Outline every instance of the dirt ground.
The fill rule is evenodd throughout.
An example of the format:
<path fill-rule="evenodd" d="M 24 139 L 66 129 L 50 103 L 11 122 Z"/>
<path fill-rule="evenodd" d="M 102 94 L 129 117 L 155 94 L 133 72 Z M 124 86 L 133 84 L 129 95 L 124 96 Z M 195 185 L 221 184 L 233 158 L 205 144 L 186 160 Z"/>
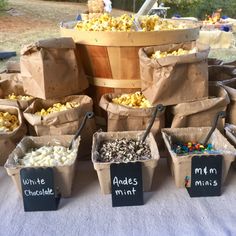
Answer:
<path fill-rule="evenodd" d="M 87 8 L 86 4 L 76 3 L 71 3 L 34 0 L 9 0 L 9 4 L 7 8 L 8 11 L 0 11 L 0 50 L 7 51 L 17 51 L 17 58 L 12 58 L 9 60 L 16 60 L 19 58 L 20 48 L 24 45 L 38 40 L 47 38 L 52 37 L 60 37 L 59 26 L 60 22 L 65 21 L 70 21 L 74 20 L 79 12 L 84 12 Z M 0 71 L 5 66 L 6 60 L 2 60 L 0 63 Z M 113 14 L 116 15 L 123 13 L 124 11 L 114 10 Z"/>
<path fill-rule="evenodd" d="M 8 11 L 0 11 L 0 50 L 11 51 L 17 51 L 17 57 L 9 60 L 18 60 L 19 58 L 20 50 L 23 45 L 42 39 L 52 37 L 56 37 L 60 36 L 59 27 L 60 22 L 74 20 L 79 12 L 84 12 L 87 8 L 86 4 L 76 3 L 71 3 L 34 0 L 9 0 Z M 236 60 L 236 49 L 223 49 L 219 50 L 212 50 L 209 57 L 216 57 L 228 61 Z M 6 60 L 2 60 L 0 63 L 0 72 L 5 66 Z M 116 15 L 123 13 L 123 11 L 113 10 L 113 14 Z"/>

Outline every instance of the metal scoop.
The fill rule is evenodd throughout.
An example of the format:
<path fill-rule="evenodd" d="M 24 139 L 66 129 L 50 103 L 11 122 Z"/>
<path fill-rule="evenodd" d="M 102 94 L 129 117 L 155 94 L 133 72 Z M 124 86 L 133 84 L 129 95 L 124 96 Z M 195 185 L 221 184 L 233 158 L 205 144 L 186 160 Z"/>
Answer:
<path fill-rule="evenodd" d="M 219 118 L 225 118 L 226 116 L 226 112 L 224 111 L 220 111 L 222 112 L 218 112 L 215 118 L 214 117 L 213 125 L 208 134 L 203 143 L 204 146 L 206 146 L 206 145 L 213 133 L 216 128 L 216 127 L 218 123 Z"/>
<path fill-rule="evenodd" d="M 149 124 L 143 136 L 141 141 L 144 142 L 145 142 L 146 139 L 152 127 L 156 117 L 158 113 L 161 113 L 165 108 L 162 104 L 158 104 L 156 107 L 154 112 L 152 116 Z"/>
<path fill-rule="evenodd" d="M 82 122 L 80 126 L 72 140 L 69 146 L 69 150 L 71 150 L 71 147 L 72 149 L 74 143 L 79 136 L 86 123 L 87 119 L 90 119 L 94 117 L 94 113 L 92 112 L 87 112 L 84 117 Z"/>

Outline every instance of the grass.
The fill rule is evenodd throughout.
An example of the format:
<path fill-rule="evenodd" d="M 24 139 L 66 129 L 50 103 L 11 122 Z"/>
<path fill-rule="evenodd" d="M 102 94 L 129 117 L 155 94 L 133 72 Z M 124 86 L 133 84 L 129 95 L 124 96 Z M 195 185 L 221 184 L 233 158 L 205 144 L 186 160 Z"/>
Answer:
<path fill-rule="evenodd" d="M 74 20 L 78 13 L 79 12 L 84 12 L 87 8 L 86 4 L 82 3 L 70 3 L 49 1 L 31 0 L 32 1 L 24 0 L 9 0 L 8 9 L 13 8 L 21 15 L 17 16 L 11 16 L 7 13 L 2 11 L 0 13 L 0 50 L 11 51 L 11 50 L 16 51 L 18 56 L 16 58 L 12 58 L 9 60 L 19 60 L 20 50 L 22 46 L 42 39 L 60 36 L 59 27 L 59 23 L 63 21 L 67 21 Z M 236 60 L 236 48 L 232 49 L 223 49 L 211 50 L 209 57 L 215 57 L 221 59 L 225 61 L 229 61 Z M 6 60 L 2 60 L 4 61 L 0 61 L 0 72 L 5 66 Z M 113 12 L 115 16 L 123 13 L 123 11 L 115 10 Z"/>

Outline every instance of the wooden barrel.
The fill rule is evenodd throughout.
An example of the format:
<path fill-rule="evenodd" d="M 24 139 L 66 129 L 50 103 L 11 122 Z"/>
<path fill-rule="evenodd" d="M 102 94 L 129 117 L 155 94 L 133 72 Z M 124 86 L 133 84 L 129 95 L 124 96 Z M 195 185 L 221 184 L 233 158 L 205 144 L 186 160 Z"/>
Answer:
<path fill-rule="evenodd" d="M 197 24 L 186 22 L 183 23 L 189 24 L 189 28 L 184 29 L 160 31 L 144 32 L 91 32 L 79 31 L 73 28 L 76 22 L 70 22 L 61 24 L 61 36 L 66 37 L 71 36 L 76 43 L 77 51 L 83 63 L 84 69 L 90 84 L 88 95 L 92 97 L 95 105 L 95 114 L 99 116 L 104 116 L 103 112 L 98 106 L 101 96 L 106 93 L 126 93 L 138 91 L 141 87 L 138 52 L 141 47 L 186 42 L 196 40 L 199 35 L 199 27 Z"/>

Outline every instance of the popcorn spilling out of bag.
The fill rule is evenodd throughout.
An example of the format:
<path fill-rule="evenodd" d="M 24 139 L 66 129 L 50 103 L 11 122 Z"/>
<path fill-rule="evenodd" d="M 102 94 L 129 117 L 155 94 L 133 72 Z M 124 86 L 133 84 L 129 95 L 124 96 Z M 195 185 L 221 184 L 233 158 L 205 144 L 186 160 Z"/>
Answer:
<path fill-rule="evenodd" d="M 24 95 L 16 95 L 13 93 L 11 94 L 10 94 L 4 98 L 6 99 L 15 100 L 28 101 L 34 98 L 32 96 Z"/>
<path fill-rule="evenodd" d="M 135 108 L 147 108 L 152 107 L 150 103 L 141 92 L 136 92 L 133 94 L 124 94 L 118 97 L 112 99 L 112 102 L 116 104 L 121 105 L 127 106 Z"/>
<path fill-rule="evenodd" d="M 67 110 L 75 108 L 80 106 L 80 103 L 76 102 L 66 102 L 65 104 L 57 103 L 53 104 L 52 107 L 47 108 L 49 109 L 41 109 L 41 111 L 36 112 L 35 115 L 45 116 L 53 113 Z"/>
<path fill-rule="evenodd" d="M 0 112 L 0 133 L 5 132 L 11 132 L 15 130 L 15 129 L 19 127 L 19 122 L 17 116 L 9 113 L 7 112 Z"/>
<path fill-rule="evenodd" d="M 91 19 L 80 21 L 76 24 L 75 29 L 79 30 L 80 31 L 102 31 L 119 32 L 123 32 L 136 31 L 135 22 L 134 23 L 135 18 L 134 16 L 130 16 L 126 14 L 124 14 L 119 17 L 113 17 L 110 15 L 106 13 L 105 13 Z M 140 25 L 142 29 L 142 31 L 147 31 L 168 30 L 181 29 L 186 28 L 185 24 L 175 24 L 169 21 L 163 19 L 158 16 L 142 16 L 137 20 Z"/>
<path fill-rule="evenodd" d="M 181 48 L 180 48 L 177 50 L 170 52 L 165 52 L 157 51 L 153 54 L 152 54 L 151 58 L 153 59 L 157 59 L 162 58 L 169 56 L 179 56 L 184 55 L 197 53 L 197 51 L 198 51 L 196 47 L 195 47 L 190 50 L 185 50 Z"/>
<path fill-rule="evenodd" d="M 30 167 L 35 166 L 45 166 L 49 167 L 56 166 L 70 165 L 75 161 L 77 153 L 77 149 L 71 149 L 61 146 L 44 146 L 37 149 L 32 149 L 28 152 L 27 152 L 23 158 L 20 158 L 16 160 L 19 164 L 25 166 Z"/>

